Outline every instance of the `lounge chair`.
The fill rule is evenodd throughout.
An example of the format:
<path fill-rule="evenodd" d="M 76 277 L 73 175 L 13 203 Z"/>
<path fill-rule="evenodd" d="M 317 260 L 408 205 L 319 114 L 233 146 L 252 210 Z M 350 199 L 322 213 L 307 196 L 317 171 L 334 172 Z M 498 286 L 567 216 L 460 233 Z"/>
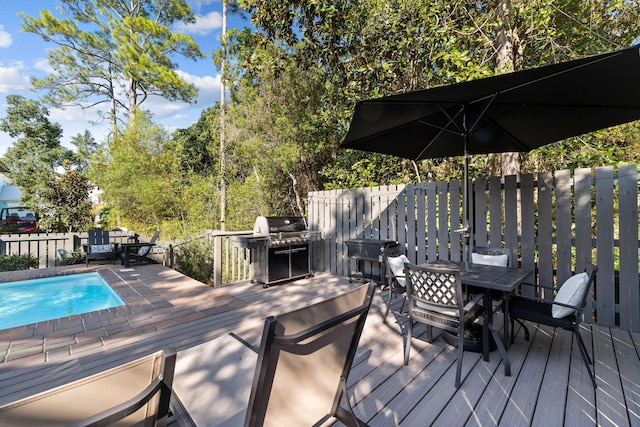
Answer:
<path fill-rule="evenodd" d="M 121 255 L 123 264 L 127 267 L 129 267 L 131 261 L 147 262 L 152 263 L 156 263 L 156 261 L 148 256 L 151 250 L 155 245 L 156 240 L 159 237 L 160 231 L 156 231 L 151 240 L 147 243 L 126 243 L 122 245 L 122 250 Z"/>
<path fill-rule="evenodd" d="M 366 426 L 364 422 L 358 419 L 352 409 L 347 392 L 347 380 L 375 289 L 375 283 L 371 283 L 326 301 L 279 316 L 266 318 L 245 424 L 249 426 L 291 426 L 314 425 L 319 422 L 333 417 L 349 427 Z M 340 405 L 343 400 L 346 408 Z"/>
<path fill-rule="evenodd" d="M 22 427 L 32 425 L 61 426 L 108 426 L 120 421 L 121 425 L 164 426 L 167 421 L 176 356 L 175 349 L 155 353 L 114 368 L 62 386 L 0 406 L 0 424 L 4 427 Z"/>
<path fill-rule="evenodd" d="M 366 426 L 354 413 L 347 394 L 347 380 L 375 289 L 375 283 L 366 284 L 331 299 L 281 315 L 268 317 L 265 321 L 259 350 L 232 333 L 180 352 L 174 386 L 173 412 L 184 425 L 239 426 L 259 426 L 313 426 L 325 421 L 336 420 L 349 427 Z"/>
<path fill-rule="evenodd" d="M 88 231 L 88 243 L 86 247 L 86 264 L 87 268 L 90 260 L 101 259 L 112 259 L 115 265 L 116 254 L 114 246 L 110 241 L 109 232 L 101 230 Z"/>

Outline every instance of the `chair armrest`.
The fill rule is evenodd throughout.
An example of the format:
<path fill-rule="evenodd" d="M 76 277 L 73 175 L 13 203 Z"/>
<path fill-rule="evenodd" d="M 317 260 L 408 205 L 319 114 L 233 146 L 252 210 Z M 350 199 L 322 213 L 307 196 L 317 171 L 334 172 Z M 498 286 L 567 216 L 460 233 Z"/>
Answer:
<path fill-rule="evenodd" d="M 558 289 L 554 287 L 538 284 L 526 283 L 524 282 L 520 284 L 520 288 L 521 290 L 524 286 L 525 287 L 533 288 L 534 292 L 536 295 L 540 295 L 540 291 L 543 290 L 555 293 L 559 290 Z M 519 294 L 515 295 L 521 296 L 523 296 Z"/>
<path fill-rule="evenodd" d="M 475 295 L 473 299 L 466 304 L 463 309 L 465 311 L 469 311 L 476 305 L 480 302 L 481 302 L 485 295 L 485 293 L 480 293 Z"/>
<path fill-rule="evenodd" d="M 156 244 L 154 243 L 125 243 L 127 244 L 122 244 L 122 246 L 121 253 L 126 255 L 127 257 L 130 253 L 134 253 L 138 251 L 142 248 L 145 247 L 149 247 L 149 253 Z"/>
<path fill-rule="evenodd" d="M 549 305 L 556 305 L 565 307 L 570 308 L 581 311 L 583 310 L 583 308 L 576 306 L 554 301 L 552 300 L 547 300 L 537 297 L 533 297 L 521 295 L 516 295 L 511 298 L 516 299 L 520 299 L 532 301 Z"/>
<path fill-rule="evenodd" d="M 92 417 L 71 425 L 73 427 L 86 427 L 90 426 L 94 427 L 110 425 L 132 414 L 141 408 L 157 395 L 163 389 L 170 392 L 170 390 L 162 380 L 162 378 L 156 378 L 152 383 L 136 396 L 121 404 L 115 407 L 102 412 Z"/>

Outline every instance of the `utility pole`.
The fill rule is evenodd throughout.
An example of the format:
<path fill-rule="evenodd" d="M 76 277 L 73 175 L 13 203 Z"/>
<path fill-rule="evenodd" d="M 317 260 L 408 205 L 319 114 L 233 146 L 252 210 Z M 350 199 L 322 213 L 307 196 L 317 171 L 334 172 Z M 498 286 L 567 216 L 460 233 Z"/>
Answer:
<path fill-rule="evenodd" d="M 227 50 L 226 41 L 227 19 L 227 0 L 223 0 L 222 27 L 222 37 L 221 37 L 223 52 L 221 67 L 221 84 L 220 107 L 220 229 L 225 232 L 226 228 L 225 223 L 226 219 L 226 166 L 225 143 L 225 115 L 226 111 L 225 94 L 225 84 L 226 62 Z"/>

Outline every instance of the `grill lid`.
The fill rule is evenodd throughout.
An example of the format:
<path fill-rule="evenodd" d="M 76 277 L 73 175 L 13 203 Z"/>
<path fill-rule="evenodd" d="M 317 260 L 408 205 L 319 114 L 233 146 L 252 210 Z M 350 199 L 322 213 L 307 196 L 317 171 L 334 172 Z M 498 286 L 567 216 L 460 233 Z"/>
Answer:
<path fill-rule="evenodd" d="M 276 216 L 272 217 L 258 216 L 254 224 L 253 231 L 253 235 L 267 236 L 276 233 L 283 233 L 302 232 L 306 230 L 306 225 L 304 217 Z"/>

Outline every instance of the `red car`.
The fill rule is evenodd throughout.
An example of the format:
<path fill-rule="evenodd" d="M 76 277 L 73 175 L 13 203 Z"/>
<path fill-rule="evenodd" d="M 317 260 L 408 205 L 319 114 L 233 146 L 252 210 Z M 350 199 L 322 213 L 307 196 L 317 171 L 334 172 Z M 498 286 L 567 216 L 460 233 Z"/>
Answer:
<path fill-rule="evenodd" d="M 36 214 L 29 207 L 12 207 L 8 208 L 3 208 L 0 212 L 0 232 L 7 233 L 27 233 L 36 231 L 38 218 Z"/>

